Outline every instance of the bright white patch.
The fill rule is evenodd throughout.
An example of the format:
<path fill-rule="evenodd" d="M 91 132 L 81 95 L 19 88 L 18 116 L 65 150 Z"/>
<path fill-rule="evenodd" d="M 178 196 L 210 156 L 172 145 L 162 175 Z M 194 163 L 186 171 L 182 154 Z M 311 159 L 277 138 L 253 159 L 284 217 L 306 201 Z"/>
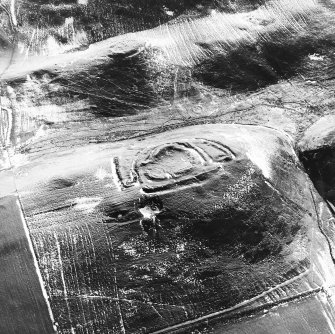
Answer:
<path fill-rule="evenodd" d="M 272 164 L 271 159 L 274 155 L 273 153 L 277 151 L 279 145 L 271 139 L 271 136 L 267 141 L 266 137 L 259 139 L 258 137 L 254 137 L 253 134 L 246 131 L 244 131 L 242 135 L 246 142 L 249 144 L 246 155 L 251 161 L 261 169 L 263 174 L 267 179 L 271 179 L 272 175 Z M 297 162 L 296 154 L 293 148 L 293 139 L 288 135 L 278 131 L 281 135 L 281 138 L 284 134 L 285 138 L 284 140 L 291 144 L 291 150 L 292 158 Z"/>
<path fill-rule="evenodd" d="M 101 203 L 102 199 L 103 198 L 97 197 L 82 197 L 80 198 L 76 198 L 75 200 L 75 204 L 77 204 L 73 207 L 77 210 L 83 211 L 86 213 L 90 213 L 94 211 L 95 207 L 99 205 Z"/>
<path fill-rule="evenodd" d="M 25 50 L 25 46 L 24 43 L 20 42 L 18 42 L 17 47 L 18 45 L 18 50 L 20 54 L 23 54 Z"/>
<path fill-rule="evenodd" d="M 16 154 L 10 157 L 11 166 L 15 168 L 20 167 L 28 163 L 29 162 L 27 156 L 24 154 Z"/>
<path fill-rule="evenodd" d="M 186 243 L 180 242 L 182 243 L 178 243 L 176 248 L 176 252 L 183 252 L 185 251 L 185 247 Z"/>
<path fill-rule="evenodd" d="M 256 165 L 261 169 L 263 174 L 267 179 L 271 179 L 271 167 L 267 155 L 265 154 L 260 150 L 258 150 L 255 148 L 256 149 L 250 150 L 247 153 L 247 157 Z"/>
<path fill-rule="evenodd" d="M 41 125 L 38 129 L 34 137 L 34 139 L 37 139 L 43 137 L 47 134 L 47 130 L 49 130 L 43 125 Z"/>
<path fill-rule="evenodd" d="M 65 19 L 65 23 L 64 24 L 65 26 L 72 25 L 73 25 L 74 22 L 73 17 L 68 17 L 66 18 Z"/>
<path fill-rule="evenodd" d="M 175 13 L 167 8 L 168 7 L 163 6 L 163 8 L 165 12 L 168 16 L 173 16 L 174 14 Z"/>
<path fill-rule="evenodd" d="M 27 145 L 33 142 L 36 142 L 36 140 L 41 138 L 45 136 L 47 134 L 48 130 L 46 126 L 45 125 L 41 125 L 36 132 L 35 136 L 29 139 L 25 144 Z"/>
<path fill-rule="evenodd" d="M 122 249 L 126 255 L 134 257 L 138 255 L 137 252 L 137 250 L 129 243 L 123 243 L 121 246 Z"/>
<path fill-rule="evenodd" d="M 143 218 L 150 219 L 151 219 L 156 216 L 157 213 L 159 213 L 159 210 L 153 210 L 149 207 L 151 206 L 146 206 L 144 207 L 139 209 L 140 213 L 142 214 Z"/>
<path fill-rule="evenodd" d="M 87 5 L 88 1 L 89 0 L 78 0 L 78 4 L 85 5 Z"/>
<path fill-rule="evenodd" d="M 101 167 L 96 171 L 95 176 L 96 178 L 100 180 L 104 180 L 105 178 L 109 176 L 109 174 L 106 170 Z"/>
<path fill-rule="evenodd" d="M 246 155 L 254 164 L 260 168 L 263 174 L 267 179 L 271 179 L 271 166 L 269 158 L 272 152 L 276 151 L 274 147 L 270 145 L 267 147 L 263 141 L 256 138 L 251 134 L 246 132 L 241 135 L 245 138 L 247 143 L 249 143 L 248 149 Z M 261 147 L 263 149 L 258 149 Z"/>
<path fill-rule="evenodd" d="M 0 172 L 3 169 L 8 169 L 12 166 L 11 165 L 9 157 L 8 152 L 7 150 L 3 150 L 2 152 L 2 156 L 0 156 Z"/>
<path fill-rule="evenodd" d="M 213 8 L 210 12 L 211 17 L 212 16 L 215 16 L 219 14 L 219 12 L 214 9 Z"/>
<path fill-rule="evenodd" d="M 16 97 L 16 95 L 14 89 L 10 86 L 8 84 L 7 89 L 7 93 L 10 99 L 15 99 Z"/>
<path fill-rule="evenodd" d="M 10 5 L 11 18 L 12 22 L 15 27 L 18 25 L 16 16 L 15 1 L 16 0 L 11 0 Z"/>
<path fill-rule="evenodd" d="M 54 53 L 58 52 L 61 48 L 61 46 L 56 40 L 53 36 L 48 36 L 46 46 L 49 53 Z"/>
<path fill-rule="evenodd" d="M 321 55 L 317 54 L 312 54 L 308 56 L 310 60 L 319 61 L 325 60 L 324 59 L 325 57 Z"/>

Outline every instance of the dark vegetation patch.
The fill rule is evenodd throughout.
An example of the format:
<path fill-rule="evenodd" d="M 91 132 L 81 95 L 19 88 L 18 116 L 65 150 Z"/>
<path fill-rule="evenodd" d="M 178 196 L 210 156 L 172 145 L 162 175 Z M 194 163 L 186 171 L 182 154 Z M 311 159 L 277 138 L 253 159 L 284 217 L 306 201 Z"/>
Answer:
<path fill-rule="evenodd" d="M 299 157 L 315 187 L 318 191 L 321 196 L 335 205 L 335 151 L 334 147 L 326 146 L 315 150 L 300 152 Z"/>
<path fill-rule="evenodd" d="M 91 66 L 87 72 L 79 72 L 68 78 L 61 77 L 58 81 L 65 89 L 68 93 L 81 96 L 84 98 L 88 97 L 95 109 L 95 113 L 100 116 L 112 116 L 114 117 L 133 114 L 142 109 L 152 106 L 158 102 L 159 98 L 157 93 L 152 85 L 151 78 L 151 73 L 146 70 L 147 65 L 141 57 L 129 57 L 123 54 L 121 55 L 113 55 L 113 58 L 98 66 Z"/>
<path fill-rule="evenodd" d="M 274 209 L 270 209 L 264 202 L 259 209 L 253 211 L 243 210 L 239 208 L 230 209 L 229 212 L 224 212 L 220 213 L 220 217 L 196 226 L 196 231 L 192 231 L 207 244 L 209 242 L 208 246 L 218 250 L 223 248 L 227 250 L 227 254 L 243 256 L 249 263 L 256 263 L 272 256 L 278 256 L 285 246 L 293 241 L 294 237 L 300 229 L 299 221 L 291 221 L 292 217 L 286 214 L 281 215 Z"/>
<path fill-rule="evenodd" d="M 54 179 L 50 182 L 49 187 L 55 190 L 58 189 L 62 189 L 71 187 L 75 185 L 77 181 L 73 180 L 61 178 L 57 178 L 59 179 Z"/>
<path fill-rule="evenodd" d="M 282 252 L 294 239 L 297 233 L 304 233 L 302 225 L 302 215 L 300 210 L 295 207 L 291 207 L 284 203 L 279 195 L 273 193 L 272 189 L 263 186 L 259 186 L 248 199 L 248 203 L 241 200 L 235 203 L 228 203 L 221 209 L 214 212 L 205 220 L 199 217 L 188 217 L 190 213 L 186 213 L 186 218 L 170 216 L 169 210 L 157 216 L 161 220 L 162 230 L 162 234 L 167 233 L 166 239 L 175 239 L 174 232 L 175 231 L 186 239 L 199 242 L 214 252 L 222 254 L 232 258 L 242 258 L 249 263 L 256 263 L 273 258 L 280 258 Z"/>
<path fill-rule="evenodd" d="M 278 31 L 259 39 L 263 41 L 256 44 L 242 44 L 231 51 L 228 55 L 220 54 L 215 54 L 196 67 L 194 71 L 194 77 L 208 85 L 213 86 L 218 88 L 229 89 L 235 92 L 244 91 L 252 91 L 276 83 L 280 80 L 289 79 L 298 75 L 303 75 L 314 76 L 319 75 L 318 71 L 322 64 L 315 68 L 315 63 L 311 66 L 307 55 L 318 53 L 332 55 L 335 48 L 335 42 L 333 38 L 324 31 L 320 30 L 316 36 L 310 27 L 307 31 L 300 35 L 296 35 L 293 31 Z M 201 44 L 206 51 L 213 49 L 214 45 Z M 329 75 L 335 74 L 335 68 L 330 66 L 327 70 Z"/>

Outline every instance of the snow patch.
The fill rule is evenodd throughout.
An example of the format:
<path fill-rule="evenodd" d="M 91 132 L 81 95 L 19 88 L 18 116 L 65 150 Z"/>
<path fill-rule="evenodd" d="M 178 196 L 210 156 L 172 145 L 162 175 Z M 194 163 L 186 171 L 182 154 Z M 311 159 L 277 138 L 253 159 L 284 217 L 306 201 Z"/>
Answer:
<path fill-rule="evenodd" d="M 102 180 L 101 181 L 110 176 L 110 174 L 103 168 L 101 167 L 96 171 L 95 176 L 98 180 Z"/>

